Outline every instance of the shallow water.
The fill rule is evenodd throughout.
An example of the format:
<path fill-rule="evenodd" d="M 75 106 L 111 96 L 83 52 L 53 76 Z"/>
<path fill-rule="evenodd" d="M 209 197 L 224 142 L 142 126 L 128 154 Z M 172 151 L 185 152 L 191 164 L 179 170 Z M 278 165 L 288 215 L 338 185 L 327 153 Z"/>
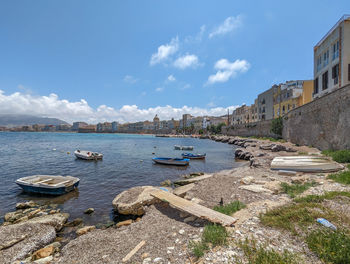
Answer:
<path fill-rule="evenodd" d="M 112 218 L 112 201 L 117 194 L 124 190 L 134 186 L 147 185 L 157 185 L 167 179 L 175 180 L 191 172 L 212 172 L 237 167 L 238 163 L 234 161 L 234 148 L 230 145 L 207 140 L 188 138 L 160 138 L 149 135 L 107 134 L 50 133 L 1 132 L 0 137 L 0 152 L 2 156 L 0 166 L 0 218 L 8 211 L 13 211 L 16 203 L 29 200 L 33 200 L 42 203 L 57 203 L 64 212 L 70 213 L 71 218 L 82 217 L 86 223 L 94 224 L 107 221 Z M 79 190 L 59 197 L 50 197 L 23 193 L 21 188 L 14 183 L 16 179 L 34 174 L 69 175 L 80 178 Z M 182 152 L 174 149 L 175 144 L 180 145 L 191 145 L 195 147 L 194 152 L 207 153 L 206 160 L 192 160 L 189 166 L 185 168 L 152 164 L 152 157 L 159 156 L 180 157 Z M 104 153 L 103 161 L 85 161 L 76 159 L 73 153 L 75 149 L 88 150 Z M 96 211 L 91 215 L 83 215 L 83 211 L 92 206 Z"/>

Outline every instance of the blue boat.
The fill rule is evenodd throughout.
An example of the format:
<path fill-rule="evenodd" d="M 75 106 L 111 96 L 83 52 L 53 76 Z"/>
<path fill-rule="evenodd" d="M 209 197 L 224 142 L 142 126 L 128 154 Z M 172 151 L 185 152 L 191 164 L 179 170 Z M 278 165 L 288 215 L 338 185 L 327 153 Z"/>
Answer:
<path fill-rule="evenodd" d="M 185 153 L 184 153 L 182 153 L 182 157 L 184 158 L 193 159 L 205 159 L 206 155 L 206 153 L 202 154 Z"/>
<path fill-rule="evenodd" d="M 24 177 L 16 180 L 16 184 L 18 184 L 25 192 L 34 193 L 53 195 L 61 195 L 69 192 L 74 190 L 78 187 L 80 179 L 75 177 L 69 176 L 64 176 L 42 175 L 32 175 L 34 176 Z"/>
<path fill-rule="evenodd" d="M 156 158 L 152 158 L 153 162 L 154 162 L 158 164 L 168 165 L 185 166 L 189 165 L 189 159 L 179 158 L 170 158 L 154 157 Z"/>

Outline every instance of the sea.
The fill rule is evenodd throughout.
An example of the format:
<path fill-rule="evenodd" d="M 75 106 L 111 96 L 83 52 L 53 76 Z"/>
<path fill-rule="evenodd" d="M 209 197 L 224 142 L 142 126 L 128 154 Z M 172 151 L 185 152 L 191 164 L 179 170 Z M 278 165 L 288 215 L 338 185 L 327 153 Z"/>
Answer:
<path fill-rule="evenodd" d="M 234 146 L 206 139 L 188 138 L 164 138 L 151 135 L 117 134 L 93 134 L 38 132 L 0 132 L 0 222 L 7 212 L 15 210 L 16 203 L 32 200 L 40 204 L 57 204 L 62 211 L 69 213 L 71 219 L 79 217 L 83 219 L 86 224 L 94 224 L 106 222 L 115 219 L 115 213 L 112 206 L 112 201 L 118 194 L 127 189 L 135 186 L 150 185 L 159 186 L 161 182 L 168 179 L 172 180 L 181 179 L 184 175 L 196 172 L 214 172 L 241 166 L 234 158 Z M 79 190 L 57 197 L 24 193 L 20 187 L 15 184 L 15 179 L 36 174 L 72 176 L 80 178 Z M 189 145 L 194 146 L 194 153 L 206 153 L 206 160 L 191 160 L 190 165 L 186 167 L 177 167 L 153 164 L 152 157 L 181 157 L 182 150 L 174 150 L 174 145 Z M 73 152 L 77 149 L 104 153 L 103 161 L 87 161 L 76 159 Z M 91 207 L 96 211 L 90 215 L 84 215 L 83 211 Z"/>

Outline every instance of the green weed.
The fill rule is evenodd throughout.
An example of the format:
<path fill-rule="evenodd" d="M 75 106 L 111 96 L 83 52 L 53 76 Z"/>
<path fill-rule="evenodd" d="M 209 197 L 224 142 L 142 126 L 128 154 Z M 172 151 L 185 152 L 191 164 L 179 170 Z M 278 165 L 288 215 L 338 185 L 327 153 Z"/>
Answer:
<path fill-rule="evenodd" d="M 338 173 L 330 174 L 327 178 L 331 179 L 339 183 L 346 184 L 350 184 L 350 170 L 341 172 Z"/>
<path fill-rule="evenodd" d="M 214 210 L 227 215 L 231 215 L 236 212 L 243 208 L 247 207 L 246 206 L 245 204 L 239 201 L 235 201 L 228 204 L 221 206 L 216 206 L 213 208 Z"/>
<path fill-rule="evenodd" d="M 321 152 L 323 153 L 321 154 L 332 157 L 333 160 L 340 163 L 350 163 L 350 150 L 340 150 L 336 151 L 330 150 L 325 150 Z"/>
<path fill-rule="evenodd" d="M 290 184 L 283 182 L 282 184 L 281 182 L 282 192 L 286 193 L 292 198 L 302 193 L 311 187 L 315 186 L 317 182 L 313 182 L 301 184 Z"/>

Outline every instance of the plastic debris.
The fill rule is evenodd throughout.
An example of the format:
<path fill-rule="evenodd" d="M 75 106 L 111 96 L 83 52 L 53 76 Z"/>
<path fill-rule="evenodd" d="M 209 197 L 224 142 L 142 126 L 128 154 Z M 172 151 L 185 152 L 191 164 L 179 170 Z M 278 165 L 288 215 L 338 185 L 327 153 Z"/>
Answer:
<path fill-rule="evenodd" d="M 334 230 L 335 230 L 337 229 L 335 225 L 334 225 L 330 222 L 327 220 L 323 218 L 317 218 L 317 222 L 325 226 L 326 227 L 330 228 Z"/>

